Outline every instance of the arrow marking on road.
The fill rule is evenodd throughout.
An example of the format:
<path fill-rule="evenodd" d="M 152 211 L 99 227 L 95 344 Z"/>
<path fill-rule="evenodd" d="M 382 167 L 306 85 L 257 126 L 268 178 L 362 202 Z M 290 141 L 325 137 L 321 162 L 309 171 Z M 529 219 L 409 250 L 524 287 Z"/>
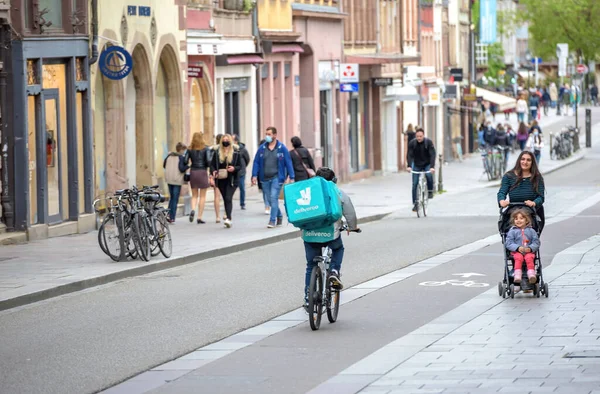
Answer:
<path fill-rule="evenodd" d="M 455 274 L 452 275 L 456 276 L 461 276 L 463 278 L 468 278 L 472 276 L 486 276 L 485 274 L 473 273 L 459 273 Z"/>

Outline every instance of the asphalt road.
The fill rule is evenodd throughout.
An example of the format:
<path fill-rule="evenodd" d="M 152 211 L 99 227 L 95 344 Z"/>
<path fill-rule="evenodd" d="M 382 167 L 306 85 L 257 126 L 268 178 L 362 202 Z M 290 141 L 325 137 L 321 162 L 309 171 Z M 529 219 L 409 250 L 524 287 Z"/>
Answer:
<path fill-rule="evenodd" d="M 143 371 L 298 307 L 302 298 L 304 271 L 303 247 L 298 239 L 153 274 L 127 280 L 0 313 L 0 393 L 82 393 L 98 391 Z M 486 280 L 494 287 L 502 272 L 499 243 L 371 294 L 342 307 L 339 323 L 329 327 L 326 323 L 316 336 L 305 324 L 274 336 L 208 365 L 172 385 L 174 392 L 284 392 L 304 392 L 387 343 L 463 303 L 486 289 L 451 287 L 425 288 L 417 284 L 425 280 L 447 279 L 457 272 L 478 272 L 486 275 Z M 409 213 L 403 212 L 364 227 L 364 233 L 345 238 L 346 254 L 343 269 L 345 286 L 349 287 L 456 247 L 496 233 L 497 211 L 493 204 L 497 189 L 481 189 L 464 195 L 446 195 L 432 200 L 429 218 L 417 219 Z M 551 216 L 600 191 L 599 159 L 584 160 L 546 177 L 548 192 L 547 216 Z M 542 253 L 547 264 L 554 254 L 574 243 L 600 231 L 598 218 L 600 207 L 596 206 L 575 218 L 548 227 L 544 234 Z"/>

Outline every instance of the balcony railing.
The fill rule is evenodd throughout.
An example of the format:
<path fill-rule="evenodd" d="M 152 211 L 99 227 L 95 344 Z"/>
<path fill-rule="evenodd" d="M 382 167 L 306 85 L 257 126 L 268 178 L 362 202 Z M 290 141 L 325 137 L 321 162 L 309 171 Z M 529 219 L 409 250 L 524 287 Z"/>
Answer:
<path fill-rule="evenodd" d="M 313 5 L 330 6 L 337 7 L 339 2 L 339 0 L 295 0 L 296 3 L 309 4 Z"/>
<path fill-rule="evenodd" d="M 251 0 L 188 0 L 188 6 L 192 6 L 196 5 L 208 8 L 222 9 L 230 11 L 248 12 L 252 9 L 254 2 Z"/>

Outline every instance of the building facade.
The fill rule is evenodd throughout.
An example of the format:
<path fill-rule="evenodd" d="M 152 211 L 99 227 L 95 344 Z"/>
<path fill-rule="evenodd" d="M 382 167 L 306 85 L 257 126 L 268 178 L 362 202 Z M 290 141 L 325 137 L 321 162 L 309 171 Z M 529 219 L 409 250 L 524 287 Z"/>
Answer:
<path fill-rule="evenodd" d="M 11 87 L 8 91 L 12 105 L 8 109 L 12 115 L 7 133 L 8 184 L 12 210 L 13 228 L 18 231 L 26 231 L 29 240 L 87 231 L 95 227 L 92 203 L 94 195 L 93 172 L 93 144 L 89 74 L 88 4 L 86 0 L 54 0 L 46 8 L 40 1 L 26 0 L 11 0 L 11 26 L 17 34 L 12 40 L 9 60 L 12 71 Z"/>
<path fill-rule="evenodd" d="M 90 78 L 93 91 L 95 166 L 95 195 L 100 196 L 124 187 L 159 184 L 166 193 L 164 177 L 163 160 L 179 141 L 185 140 L 186 134 L 184 126 L 187 112 L 184 108 L 184 95 L 187 90 L 185 75 L 187 68 L 187 59 L 185 5 L 176 0 L 125 1 L 115 0 L 110 3 L 98 2 L 98 51 L 102 52 L 112 46 L 123 46 L 133 57 L 132 72 L 122 80 L 112 80 L 102 74 L 97 65 L 92 66 Z"/>
<path fill-rule="evenodd" d="M 10 66 L 11 36 L 10 13 L 10 4 L 8 0 L 0 0 L 0 146 L 8 148 L 9 132 L 9 128 L 11 124 L 9 107 L 9 93 L 11 78 L 10 71 L 12 67 Z M 10 166 L 8 160 L 8 149 L 0 149 L 0 152 L 6 152 L 0 156 L 0 234 L 6 231 L 7 227 L 10 231 L 14 231 L 14 220 L 13 209 L 14 199 L 12 195 L 9 181 L 10 175 L 9 170 Z"/>

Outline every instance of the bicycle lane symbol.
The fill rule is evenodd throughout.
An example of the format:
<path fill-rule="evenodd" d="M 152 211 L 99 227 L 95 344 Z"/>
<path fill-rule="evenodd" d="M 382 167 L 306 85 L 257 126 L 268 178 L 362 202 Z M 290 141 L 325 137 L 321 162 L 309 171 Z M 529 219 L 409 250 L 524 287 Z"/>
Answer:
<path fill-rule="evenodd" d="M 453 279 L 449 280 L 443 281 L 427 281 L 419 283 L 419 285 L 429 287 L 435 287 L 447 285 L 456 286 L 461 286 L 469 288 L 478 288 L 487 287 L 490 285 L 487 283 L 482 283 L 469 280 L 464 281 Z"/>

